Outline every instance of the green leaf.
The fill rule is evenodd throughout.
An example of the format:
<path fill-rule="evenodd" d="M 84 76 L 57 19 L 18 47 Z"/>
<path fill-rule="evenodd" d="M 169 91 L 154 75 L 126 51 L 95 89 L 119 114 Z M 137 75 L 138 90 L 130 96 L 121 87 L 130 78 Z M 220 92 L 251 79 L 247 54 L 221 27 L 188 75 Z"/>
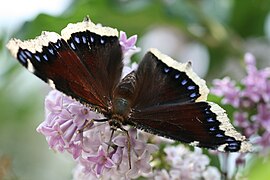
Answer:
<path fill-rule="evenodd" d="M 248 173 L 248 179 L 251 180 L 257 180 L 259 179 L 264 180 L 269 179 L 270 175 L 270 170 L 269 172 L 270 166 L 270 162 L 269 158 L 265 157 L 261 157 L 256 160 L 250 168 L 249 172 Z"/>
<path fill-rule="evenodd" d="M 236 0 L 238 1 L 234 1 L 234 5 L 232 10 L 230 24 L 235 30 L 238 33 L 243 37 L 256 36 L 262 36 L 264 33 L 264 27 L 265 19 L 270 10 L 269 0 L 252 0 L 248 1 L 244 0 Z"/>

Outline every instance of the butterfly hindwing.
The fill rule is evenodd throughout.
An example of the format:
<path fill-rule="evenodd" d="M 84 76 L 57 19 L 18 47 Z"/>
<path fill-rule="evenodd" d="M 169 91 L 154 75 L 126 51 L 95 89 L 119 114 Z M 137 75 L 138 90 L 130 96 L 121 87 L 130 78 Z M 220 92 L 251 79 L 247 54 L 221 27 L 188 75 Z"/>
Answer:
<path fill-rule="evenodd" d="M 26 41 L 22 41 L 15 39 L 11 40 L 7 46 L 20 63 L 37 76 L 57 89 L 83 103 L 106 109 L 108 105 L 108 101 L 111 97 L 113 87 L 117 84 L 120 79 L 123 65 L 122 62 L 122 51 L 118 39 L 118 33 L 115 29 L 103 27 L 98 27 L 90 21 L 85 21 L 80 23 L 68 25 L 65 29 L 62 30 L 61 36 L 52 32 L 45 32 L 40 36 L 33 40 Z"/>
<path fill-rule="evenodd" d="M 230 123 L 223 109 L 218 106 L 217 104 L 205 102 L 195 102 L 197 103 L 177 104 L 169 104 L 151 107 L 140 110 L 135 110 L 132 114 L 130 120 L 134 126 L 149 132 L 155 134 L 175 140 L 206 148 L 217 149 L 224 151 L 236 152 L 239 151 L 244 151 L 248 148 L 246 142 L 242 142 L 246 139 L 236 131 Z"/>

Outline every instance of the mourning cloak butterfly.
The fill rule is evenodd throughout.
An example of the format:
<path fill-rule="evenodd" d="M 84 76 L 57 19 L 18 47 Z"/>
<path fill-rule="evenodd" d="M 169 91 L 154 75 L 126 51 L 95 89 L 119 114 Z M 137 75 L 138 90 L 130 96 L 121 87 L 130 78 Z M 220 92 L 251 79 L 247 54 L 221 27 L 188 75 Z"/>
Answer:
<path fill-rule="evenodd" d="M 43 32 L 40 36 L 33 40 L 23 41 L 16 39 L 11 39 L 7 46 L 14 57 L 18 59 L 21 64 L 52 87 L 60 91 L 99 112 L 104 114 L 113 131 L 117 129 L 123 129 L 123 125 L 130 125 L 146 131 L 155 134 L 193 145 L 230 152 L 245 152 L 250 150 L 251 146 L 246 140 L 246 138 L 236 131 L 230 122 L 224 110 L 215 103 L 206 101 L 209 91 L 204 80 L 201 79 L 192 71 L 190 63 L 182 64 L 174 60 L 155 49 L 151 49 L 146 54 L 140 63 L 137 70 L 130 73 L 121 80 L 122 68 L 123 70 L 122 52 L 118 37 L 118 30 L 108 27 L 103 27 L 97 26 L 89 20 L 74 24 L 70 24 L 62 30 L 61 35 L 53 32 Z"/>

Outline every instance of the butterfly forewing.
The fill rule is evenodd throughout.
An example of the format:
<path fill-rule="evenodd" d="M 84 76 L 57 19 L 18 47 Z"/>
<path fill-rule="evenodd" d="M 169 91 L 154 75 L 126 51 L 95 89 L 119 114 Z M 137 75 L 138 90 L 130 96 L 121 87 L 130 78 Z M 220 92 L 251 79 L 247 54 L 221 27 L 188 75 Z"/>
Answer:
<path fill-rule="evenodd" d="M 26 41 L 23 42 L 15 39 L 9 42 L 8 47 L 12 53 L 19 61 L 23 65 L 30 71 L 57 89 L 85 104 L 90 105 L 104 109 L 108 108 L 108 103 L 111 98 L 112 91 L 120 79 L 123 65 L 122 62 L 122 51 L 117 37 L 118 33 L 115 29 L 99 27 L 95 26 L 92 22 L 84 21 L 84 22 L 68 25 L 62 32 L 62 36 L 49 32 L 45 32 L 39 37 L 34 40 Z"/>
<path fill-rule="evenodd" d="M 75 51 L 82 63 L 85 67 L 89 73 L 91 78 L 91 82 L 96 82 L 90 86 L 92 86 L 102 95 L 111 99 L 112 97 L 112 91 L 120 80 L 121 75 L 123 66 L 122 59 L 122 52 L 117 35 L 112 37 L 98 35 L 89 31 L 85 31 L 83 32 L 78 32 L 71 34 L 71 37 L 67 41 L 70 46 Z"/>
<path fill-rule="evenodd" d="M 167 56 L 163 58 L 160 52 L 152 48 L 152 50 L 148 52 L 140 63 L 138 68 L 136 72 L 136 77 L 137 81 L 136 83 L 137 93 L 134 98 L 134 107 L 140 108 L 169 103 L 181 103 L 194 102 L 200 99 L 206 100 L 206 94 L 209 92 L 205 84 L 204 80 L 200 79 L 196 74 L 191 71 L 189 63 L 185 64 L 181 64 L 176 62 Z M 172 66 L 176 65 L 176 67 Z"/>

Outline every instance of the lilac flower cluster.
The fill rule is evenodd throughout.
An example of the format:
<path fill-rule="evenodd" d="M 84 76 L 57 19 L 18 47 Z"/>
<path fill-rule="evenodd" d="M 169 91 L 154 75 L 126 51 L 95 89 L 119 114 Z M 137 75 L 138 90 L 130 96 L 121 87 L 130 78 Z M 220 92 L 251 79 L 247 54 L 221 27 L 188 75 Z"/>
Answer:
<path fill-rule="evenodd" d="M 270 68 L 266 68 L 258 70 L 256 66 L 256 61 L 255 57 L 251 53 L 247 53 L 244 58 L 246 66 L 246 70 L 247 74 L 242 80 L 239 84 L 227 77 L 223 79 L 219 80 L 214 80 L 214 86 L 211 91 L 215 95 L 223 97 L 222 102 L 226 104 L 232 105 L 236 110 L 233 115 L 234 115 L 234 121 L 235 125 L 242 129 L 244 135 L 248 137 L 255 144 L 265 152 L 269 151 L 270 145 Z"/>
<path fill-rule="evenodd" d="M 126 132 L 120 131 L 115 132 L 112 139 L 110 125 L 106 122 L 97 122 L 92 119 L 103 119 L 104 116 L 95 112 L 76 101 L 56 90 L 52 90 L 45 99 L 45 108 L 46 116 L 45 121 L 38 126 L 37 131 L 45 136 L 50 148 L 59 152 L 69 152 L 78 163 L 73 173 L 73 178 L 82 180 L 87 179 L 109 179 L 107 180 L 135 179 L 139 177 L 145 177 L 151 179 L 200 179 L 220 179 L 220 175 L 216 168 L 209 166 L 209 159 L 198 150 L 191 152 L 183 146 L 172 146 L 171 142 L 162 138 L 145 133 L 130 127 L 124 127 L 128 130 L 129 140 Z M 120 36 L 119 40 L 124 54 L 124 62 L 123 77 L 128 73 L 137 68 L 137 63 L 131 63 L 130 57 L 139 50 L 135 45 L 138 36 L 133 36 L 128 39 L 124 32 L 120 32 Z M 153 153 L 158 153 L 159 146 L 166 144 L 165 153 L 167 163 L 170 169 L 158 168 L 154 163 L 160 158 L 154 158 Z"/>
<path fill-rule="evenodd" d="M 112 141 L 113 144 L 109 151 L 107 151 L 108 146 L 107 142 L 109 141 L 111 131 L 108 124 L 102 124 L 89 131 L 85 132 L 84 152 L 81 158 L 80 158 L 74 174 L 74 179 L 94 179 L 97 177 L 102 177 L 102 179 L 127 179 L 136 178 L 140 176 L 144 173 L 149 173 L 152 169 L 150 165 L 150 156 L 153 152 L 157 150 L 156 146 L 147 142 L 143 134 L 135 129 L 131 128 L 128 130 L 130 136 L 131 146 L 131 170 L 129 165 L 128 152 L 127 137 L 125 133 L 117 132 Z"/>
<path fill-rule="evenodd" d="M 156 146 L 148 143 L 143 134 L 135 129 L 131 128 L 128 131 L 130 137 L 131 161 L 132 169 L 129 168 L 128 149 L 128 138 L 124 132 L 117 131 L 112 139 L 112 144 L 108 150 L 108 144 L 111 134 L 110 126 L 106 123 L 101 123 L 90 121 L 93 119 L 98 119 L 104 117 L 101 115 L 94 112 L 56 90 L 52 90 L 47 97 L 45 102 L 46 112 L 46 119 L 37 129 L 37 131 L 45 135 L 51 149 L 61 152 L 66 151 L 73 155 L 73 158 L 78 160 L 80 166 L 82 166 L 82 173 L 86 176 L 100 177 L 101 175 L 104 177 L 112 177 L 108 175 L 113 173 L 115 178 L 119 175 L 119 177 L 127 176 L 130 178 L 138 177 L 142 173 L 148 173 L 151 171 L 150 160 L 150 154 L 157 150 Z"/>
<path fill-rule="evenodd" d="M 149 176 L 150 179 L 161 180 L 171 180 L 169 179 L 180 180 L 182 179 L 187 180 L 202 179 L 209 180 L 207 179 L 215 180 L 219 180 L 221 179 L 221 175 L 217 168 L 209 165 L 210 161 L 207 155 L 202 154 L 202 150 L 199 148 L 195 148 L 194 152 L 190 150 L 183 145 L 178 145 L 176 146 L 167 146 L 164 150 L 164 151 L 166 155 L 166 161 L 168 164 L 170 168 L 169 170 L 164 169 L 156 170 L 150 175 Z"/>
<path fill-rule="evenodd" d="M 45 110 L 46 116 L 45 121 L 38 126 L 37 131 L 45 135 L 50 148 L 60 152 L 67 151 L 71 153 L 74 159 L 76 159 L 81 155 L 82 151 L 83 133 L 81 132 L 87 130 L 84 128 L 90 128 L 94 123 L 88 120 L 100 118 L 99 115 L 91 111 L 79 103 L 67 97 L 58 91 L 52 90 L 46 98 L 45 103 Z"/>

